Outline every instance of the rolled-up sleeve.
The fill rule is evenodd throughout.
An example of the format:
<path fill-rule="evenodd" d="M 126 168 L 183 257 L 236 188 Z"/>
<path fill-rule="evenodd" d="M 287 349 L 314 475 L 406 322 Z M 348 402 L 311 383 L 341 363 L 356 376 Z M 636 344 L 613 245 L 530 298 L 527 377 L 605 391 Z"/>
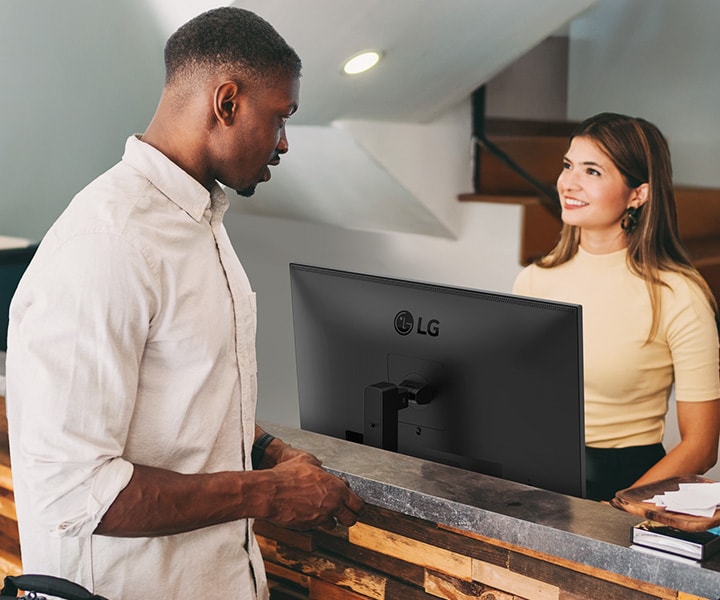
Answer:
<path fill-rule="evenodd" d="M 61 536 L 90 536 L 117 495 L 130 481 L 134 466 L 122 456 L 137 394 L 139 368 L 156 303 L 152 272 L 141 251 L 120 236 L 103 232 L 86 232 L 54 245 L 52 238 L 41 246 L 36 264 L 31 264 L 12 302 L 7 361 L 7 407 L 12 465 L 18 513 L 27 510 L 49 534 Z"/>

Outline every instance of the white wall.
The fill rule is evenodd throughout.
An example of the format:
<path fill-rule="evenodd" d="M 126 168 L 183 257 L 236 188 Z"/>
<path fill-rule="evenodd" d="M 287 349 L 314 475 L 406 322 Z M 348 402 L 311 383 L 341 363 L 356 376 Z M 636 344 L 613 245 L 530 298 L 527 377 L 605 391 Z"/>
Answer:
<path fill-rule="evenodd" d="M 717 60 L 720 55 L 720 37 L 716 34 L 720 19 L 720 3 L 716 0 L 603 0 L 571 23 L 568 106 L 569 118 L 580 119 L 600 111 L 615 111 L 644 117 L 657 124 L 669 139 L 677 183 L 716 187 L 720 186 L 720 172 L 718 168 L 718 151 L 720 144 L 720 71 Z"/>
<path fill-rule="evenodd" d="M 77 191 L 119 159 L 127 135 L 143 130 L 153 113 L 164 77 L 162 57 L 163 37 L 156 28 L 154 17 L 143 0 L 124 0 L 120 2 L 29 0 L 1 0 L 0 5 L 0 219 L 0 235 L 18 236 L 39 239 Z"/>
<path fill-rule="evenodd" d="M 488 82 L 486 87 L 485 106 L 486 116 L 496 118 L 565 121 L 567 113 L 568 45 L 568 33 L 565 29 L 564 35 L 556 35 L 549 37 L 505 69 Z"/>

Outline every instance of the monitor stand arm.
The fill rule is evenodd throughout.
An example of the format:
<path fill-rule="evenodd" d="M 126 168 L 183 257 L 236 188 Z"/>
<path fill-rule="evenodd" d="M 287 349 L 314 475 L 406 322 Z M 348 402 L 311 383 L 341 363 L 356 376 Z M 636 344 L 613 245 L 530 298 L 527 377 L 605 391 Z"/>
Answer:
<path fill-rule="evenodd" d="M 397 452 L 398 448 L 398 412 L 407 407 L 409 403 L 426 404 L 432 400 L 432 390 L 427 384 L 406 380 L 399 385 L 386 382 L 380 382 L 366 387 L 364 393 L 364 423 L 363 442 L 367 445 Z"/>

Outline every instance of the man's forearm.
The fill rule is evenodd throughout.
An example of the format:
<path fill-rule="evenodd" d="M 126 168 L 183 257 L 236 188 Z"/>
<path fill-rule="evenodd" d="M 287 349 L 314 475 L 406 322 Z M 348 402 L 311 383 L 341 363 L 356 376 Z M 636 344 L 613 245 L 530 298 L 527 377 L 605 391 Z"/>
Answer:
<path fill-rule="evenodd" d="M 350 527 L 356 520 L 357 513 L 363 509 L 363 502 L 349 487 L 347 483 L 324 470 L 316 457 L 274 438 L 267 447 L 260 470 L 230 471 L 202 474 L 184 474 L 148 466 L 134 465 L 133 476 L 106 512 L 94 534 L 120 537 L 150 537 L 171 535 L 244 518 L 266 519 L 280 526 L 303 529 L 339 523 Z M 258 428 L 256 432 L 259 436 L 263 431 Z"/>
<path fill-rule="evenodd" d="M 95 531 L 96 534 L 120 537 L 148 537 L 170 535 L 248 517 L 266 518 L 267 507 L 262 495 L 263 483 L 261 478 L 269 476 L 260 472 L 227 472 L 187 475 L 147 466 L 135 465 L 132 478 L 105 514 Z"/>

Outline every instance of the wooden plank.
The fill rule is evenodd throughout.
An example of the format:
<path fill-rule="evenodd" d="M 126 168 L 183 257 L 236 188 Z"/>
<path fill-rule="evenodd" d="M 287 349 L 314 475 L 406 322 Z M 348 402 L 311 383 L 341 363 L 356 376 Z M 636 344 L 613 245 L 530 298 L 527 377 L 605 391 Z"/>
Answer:
<path fill-rule="evenodd" d="M 379 600 L 384 598 L 387 577 L 348 561 L 345 557 L 317 551 L 309 552 L 286 546 L 261 536 L 256 536 L 264 559 L 266 563 L 274 563 L 282 567 L 290 569 L 302 574 L 328 582 L 338 586 L 353 590 L 367 597 Z"/>
<path fill-rule="evenodd" d="M 485 542 L 506 549 L 510 552 L 508 565 L 512 570 L 524 571 L 518 567 L 518 554 L 536 559 L 541 562 L 559 566 L 575 572 L 584 574 L 597 582 L 605 581 L 616 584 L 628 590 L 638 590 L 657 598 L 672 599 L 676 597 L 675 592 L 659 586 L 637 580 L 590 566 L 533 550 L 491 538 L 476 533 L 442 525 L 438 526 L 476 540 Z"/>
<path fill-rule="evenodd" d="M 256 535 L 275 540 L 289 546 L 295 547 L 303 550 L 310 551 L 314 549 L 313 537 L 311 532 L 294 530 L 276 526 L 266 521 L 254 521 L 253 529 Z"/>
<path fill-rule="evenodd" d="M 308 590 L 296 589 L 291 586 L 284 584 L 280 582 L 268 580 L 268 584 L 270 595 L 270 600 L 308 600 L 309 596 Z"/>
<path fill-rule="evenodd" d="M 385 600 L 437 600 L 437 596 L 429 593 L 422 587 L 411 586 L 395 580 L 389 580 L 385 596 Z"/>
<path fill-rule="evenodd" d="M 0 520 L 0 551 L 1 551 L 10 556 L 14 556 L 19 560 L 21 555 L 19 537 L 17 527 L 18 526 L 10 527 L 11 522 L 4 520 Z"/>
<path fill-rule="evenodd" d="M 318 578 L 339 587 L 348 589 L 372 599 L 381 600 L 385 598 L 385 592 L 387 585 L 387 578 L 351 565 L 328 561 L 327 557 L 318 557 Z"/>
<path fill-rule="evenodd" d="M 437 573 L 426 571 L 425 590 L 434 596 L 448 600 L 468 600 L 485 597 L 494 600 L 516 600 L 516 595 L 492 589 L 480 583 L 472 581 L 468 582 L 459 580 Z"/>
<path fill-rule="evenodd" d="M 309 600 L 365 600 L 369 597 L 350 590 L 340 588 L 320 580 L 312 579 L 310 583 L 310 589 Z"/>
<path fill-rule="evenodd" d="M 274 559 L 277 553 L 277 548 L 278 544 L 275 540 L 256 534 L 256 539 L 260 548 L 262 555 L 268 560 Z"/>
<path fill-rule="evenodd" d="M 0 574 L 4 575 L 18 575 L 23 573 L 22 564 L 19 557 L 1 550 L 0 551 Z"/>
<path fill-rule="evenodd" d="M 16 506 L 12 494 L 8 496 L 4 494 L 0 493 L 0 517 L 7 519 L 11 521 L 17 522 Z"/>
<path fill-rule="evenodd" d="M 694 595 L 682 592 L 678 592 L 678 600 L 712 600 L 707 598 L 702 598 Z"/>
<path fill-rule="evenodd" d="M 507 566 L 508 554 L 503 548 L 487 543 L 481 544 L 464 535 L 459 535 L 435 523 L 373 506 L 369 506 L 360 518 L 361 522 L 383 530 L 398 534 L 434 546 L 438 546 L 454 553 L 481 560 L 502 566 Z"/>
<path fill-rule="evenodd" d="M 509 566 L 510 570 L 535 580 L 560 587 L 562 590 L 580 598 L 596 598 L 604 600 L 676 600 L 677 595 L 675 591 L 637 581 L 626 581 L 622 583 L 583 573 L 543 560 L 523 554 L 512 552 Z"/>
<path fill-rule="evenodd" d="M 419 588 L 424 587 L 425 569 L 418 565 L 411 564 L 375 551 L 352 544 L 347 540 L 331 535 L 322 534 L 315 532 L 314 538 L 318 549 L 343 556 L 347 559 L 376 571 L 385 573 L 395 579 L 402 581 Z"/>
<path fill-rule="evenodd" d="M 293 584 L 302 588 L 309 589 L 310 583 L 310 577 L 291 569 L 282 566 L 276 563 L 265 561 L 265 567 L 268 578 L 274 577 Z"/>
<path fill-rule="evenodd" d="M 11 469 L 10 467 L 4 464 L 0 464 L 0 488 L 6 490 L 13 491 L 13 483 Z"/>
<path fill-rule="evenodd" d="M 533 600 L 560 600 L 560 588 L 531 578 L 496 565 L 473 559 L 472 566 L 473 580 L 488 585 L 493 588 Z"/>
<path fill-rule="evenodd" d="M 358 523 L 349 530 L 349 538 L 352 543 L 394 557 L 412 564 L 416 564 L 468 581 L 472 580 L 472 561 L 470 557 L 461 555 L 430 544 L 419 541 L 362 523 Z"/>
<path fill-rule="evenodd" d="M 309 600 L 365 600 L 371 598 L 361 594 L 356 591 L 335 587 L 328 583 L 318 579 L 311 579 Z M 393 585 L 388 587 L 382 600 L 432 600 L 437 597 L 427 593 L 422 589 L 415 588 L 396 582 Z"/>
<path fill-rule="evenodd" d="M 7 467 L 9 470 L 10 462 L 8 437 L 8 429 L 6 413 L 6 405 L 4 396 L 0 396 L 0 465 Z"/>

